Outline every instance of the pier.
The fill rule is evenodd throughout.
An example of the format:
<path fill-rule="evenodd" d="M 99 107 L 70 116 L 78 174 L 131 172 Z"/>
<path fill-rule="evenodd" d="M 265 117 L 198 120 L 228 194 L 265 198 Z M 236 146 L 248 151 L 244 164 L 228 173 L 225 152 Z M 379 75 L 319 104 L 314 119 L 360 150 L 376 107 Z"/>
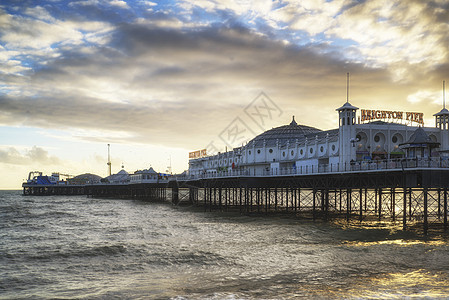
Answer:
<path fill-rule="evenodd" d="M 315 174 L 297 176 L 293 175 L 248 177 L 225 177 L 179 181 L 170 183 L 172 192 L 171 202 L 178 203 L 183 198 L 198 206 L 203 206 L 205 211 L 219 210 L 224 211 L 235 209 L 245 214 L 256 213 L 262 214 L 285 213 L 300 217 L 327 220 L 331 218 L 343 218 L 347 220 L 367 220 L 383 222 L 402 222 L 402 227 L 405 231 L 409 223 L 421 223 L 426 235 L 430 225 L 438 226 L 447 231 L 447 197 L 449 185 L 449 169 L 431 169 L 415 168 L 404 170 L 385 170 L 358 172 Z"/>
<path fill-rule="evenodd" d="M 449 169 L 422 164 L 421 167 L 389 169 L 362 170 L 353 165 L 354 170 L 343 172 L 318 172 L 310 174 L 292 174 L 253 176 L 241 174 L 222 173 L 212 177 L 174 176 L 168 182 L 160 183 L 118 184 L 91 184 L 75 186 L 67 185 L 40 186 L 23 184 L 24 195 L 84 195 L 94 198 L 104 198 L 137 199 L 149 201 L 167 201 L 175 205 L 194 205 L 202 208 L 206 211 L 237 211 L 243 214 L 286 214 L 299 218 L 317 219 L 326 220 L 338 218 L 349 220 L 370 221 L 401 223 L 404 230 L 411 224 L 422 224 L 423 233 L 427 234 L 430 226 L 439 227 L 446 231 L 448 227 L 447 215 L 448 211 L 447 203 L 449 184 Z"/>
<path fill-rule="evenodd" d="M 82 194 L 92 197 L 108 197 L 126 199 L 138 199 L 154 201 L 169 201 L 175 205 L 189 204 L 203 207 L 205 211 L 238 211 L 243 214 L 289 214 L 296 217 L 327 220 L 335 218 L 350 220 L 402 223 L 402 229 L 407 229 L 410 225 L 420 223 L 426 235 L 431 226 L 447 229 L 447 202 L 449 183 L 449 112 L 445 107 L 435 115 L 435 127 L 423 127 L 422 113 L 414 113 L 417 118 L 409 121 L 418 123 L 418 127 L 386 120 L 382 115 L 400 116 L 400 112 L 362 110 L 362 120 L 357 121 L 357 107 L 351 105 L 348 100 L 338 109 L 339 129 L 324 130 L 296 123 L 294 116 L 289 124 L 270 129 L 260 134 L 244 145 L 225 152 L 208 155 L 206 148 L 189 153 L 189 169 L 182 175 L 169 176 L 150 169 L 136 172 L 129 176 L 125 170 L 105 178 L 103 182 L 76 187 L 69 184 L 48 186 L 24 184 L 24 195 Z M 380 120 L 365 123 L 367 114 Z"/>

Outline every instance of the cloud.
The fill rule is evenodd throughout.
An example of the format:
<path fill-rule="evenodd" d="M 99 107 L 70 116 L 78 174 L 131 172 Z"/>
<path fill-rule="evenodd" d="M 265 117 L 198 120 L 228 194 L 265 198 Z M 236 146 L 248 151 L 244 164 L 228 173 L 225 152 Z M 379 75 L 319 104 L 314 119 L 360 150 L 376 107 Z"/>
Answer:
<path fill-rule="evenodd" d="M 126 134 L 115 137 L 115 141 L 141 143 L 149 142 L 173 146 L 194 147 L 199 143 L 207 143 L 216 136 L 263 90 L 278 101 L 278 105 L 290 110 L 302 111 L 305 119 L 308 111 L 330 105 L 329 112 L 342 101 L 336 101 L 335 89 L 341 89 L 342 100 L 344 93 L 344 80 L 339 81 L 331 79 L 343 78 L 346 67 L 363 74 L 379 78 L 386 75 L 382 71 L 366 70 L 360 65 L 352 65 L 331 56 L 321 56 L 316 48 L 300 48 L 269 40 L 241 27 L 192 29 L 176 30 L 138 24 L 121 24 L 114 33 L 108 46 L 84 51 L 83 47 L 75 48 L 48 62 L 45 67 L 34 71 L 23 84 L 24 89 L 16 94 L 0 97 L 1 123 L 48 128 L 75 128 L 103 130 L 107 132 L 121 131 Z M 82 136 L 83 139 L 103 142 L 107 139 L 114 139 L 113 134 L 106 133 L 102 135 Z M 285 120 L 277 120 L 271 125 L 276 125 Z M 321 78 L 329 79 L 325 84 Z M 312 119 L 302 121 L 311 123 Z M 328 46 L 322 45 L 320 50 Z"/>
<path fill-rule="evenodd" d="M 118 0 L 113 0 L 109 1 L 109 4 L 113 6 L 117 6 L 121 8 L 125 8 L 127 9 L 129 8 L 128 4 L 124 1 Z"/>
<path fill-rule="evenodd" d="M 437 67 L 448 60 L 448 39 L 447 32 L 449 28 L 447 21 L 449 17 L 449 3 L 442 1 L 405 1 L 401 0 L 389 1 L 351 1 L 347 0 L 325 1 L 306 1 L 292 0 L 283 2 L 273 1 L 268 5 L 262 6 L 243 1 L 219 0 L 213 3 L 198 1 L 185 7 L 188 12 L 199 8 L 217 15 L 226 7 L 227 15 L 234 15 L 234 20 L 250 20 L 246 24 L 250 26 L 257 18 L 258 30 L 274 39 L 283 39 L 297 45 L 303 45 L 309 43 L 327 43 L 337 45 L 342 45 L 341 49 L 336 49 L 341 57 L 353 62 L 363 62 L 369 66 L 387 68 L 397 81 L 406 79 L 406 73 L 419 68 L 421 73 Z M 347 46 L 355 45 L 358 50 L 348 53 Z"/>
<path fill-rule="evenodd" d="M 325 129 L 335 127 L 335 108 L 345 101 L 345 72 L 351 72 L 351 97 L 357 105 L 398 108 L 419 103 L 410 101 L 409 95 L 419 95 L 420 91 L 439 88 L 441 76 L 449 76 L 445 61 L 429 68 L 429 60 L 410 61 L 402 56 L 413 48 L 398 54 L 394 47 L 402 47 L 405 43 L 390 41 L 368 27 L 375 26 L 384 33 L 389 26 L 374 23 L 380 16 L 389 22 L 400 16 L 396 6 L 389 6 L 393 11 L 386 11 L 376 4 L 336 2 L 331 6 L 317 6 L 312 2 L 273 3 L 268 6 L 251 6 L 250 21 L 266 20 L 267 30 L 263 33 L 238 21 L 247 3 L 219 2 L 215 4 L 197 1 L 188 8 L 193 12 L 201 8 L 228 21 L 222 24 L 215 23 L 213 18 L 200 23 L 169 11 L 145 13 L 146 19 L 141 18 L 113 25 L 94 19 L 56 21 L 52 23 L 27 19 L 24 28 L 37 24 L 50 27 L 63 24 L 82 34 L 78 42 L 61 42 L 53 56 L 45 56 L 45 61 L 30 70 L 14 61 L 14 53 L 5 54 L 11 66 L 24 68 L 10 71 L 1 77 L 9 93 L 0 96 L 0 123 L 47 128 L 60 128 L 69 131 L 86 130 L 85 134 L 74 134 L 70 136 L 91 141 L 101 142 L 113 140 L 120 143 L 150 143 L 170 146 L 194 148 L 215 138 L 230 122 L 243 113 L 243 109 L 263 90 L 285 111 L 295 115 L 301 123 Z M 282 28 L 298 22 L 296 11 L 304 12 L 302 30 L 306 32 L 309 22 L 325 20 L 317 27 L 342 40 L 323 41 L 325 34 L 317 40 L 299 43 L 289 42 L 290 28 L 285 31 L 286 42 L 276 36 Z M 102 9 L 105 3 L 100 0 L 69 4 L 78 11 Z M 392 69 L 396 75 L 406 74 L 408 82 L 393 82 L 391 75 Z M 433 114 L 438 107 L 428 98 L 420 103 L 433 103 L 424 112 Z M 274 120 L 269 126 L 279 126 L 291 120 Z M 348 46 L 344 43 L 346 38 L 358 41 Z M 387 55 L 385 64 L 379 64 L 381 55 Z M 222 11 L 228 3 L 232 4 L 230 10 Z M 101 24 L 109 25 L 105 31 L 101 31 Z M 7 16 L 17 23 L 19 17 Z M 426 78 L 422 78 L 422 69 L 427 72 Z M 418 55 L 431 55 L 433 52 L 424 52 Z M 440 18 L 438 14 L 433 16 L 437 23 Z M 91 30 L 91 37 L 84 30 Z M 360 33 L 366 29 L 366 37 Z"/>
<path fill-rule="evenodd" d="M 394 73 L 397 62 L 409 63 L 408 70 L 412 69 L 415 65 L 420 64 L 426 68 L 433 68 L 447 59 L 447 33 L 449 26 L 446 21 L 442 20 L 442 11 L 447 4 L 440 5 L 419 1 L 365 1 L 342 12 L 337 18 L 337 25 L 325 33 L 335 35 L 341 38 L 354 40 L 358 43 L 362 56 L 368 63 L 378 66 L 391 66 Z"/>
<path fill-rule="evenodd" d="M 100 46 L 106 42 L 105 36 L 112 28 L 110 25 L 103 22 L 84 20 L 59 20 L 53 17 L 48 10 L 40 6 L 25 8 L 23 15 L 6 13 L 0 6 L 0 39 L 3 45 L 0 55 L 0 61 L 6 61 L 8 62 L 0 65 L 0 72 L 19 75 L 24 75 L 25 71 L 31 69 L 30 65 L 36 67 L 40 65 L 44 65 L 50 60 L 61 55 L 60 51 L 71 47 L 75 47 L 86 43 L 91 47 L 94 45 Z"/>
<path fill-rule="evenodd" d="M 61 163 L 60 159 L 54 156 L 50 156 L 48 152 L 44 149 L 36 146 L 34 146 L 24 153 L 20 152 L 14 147 L 9 147 L 5 149 L 0 149 L 0 163 L 3 163 L 15 165 L 28 165 L 33 164 L 52 165 L 56 165 Z"/>

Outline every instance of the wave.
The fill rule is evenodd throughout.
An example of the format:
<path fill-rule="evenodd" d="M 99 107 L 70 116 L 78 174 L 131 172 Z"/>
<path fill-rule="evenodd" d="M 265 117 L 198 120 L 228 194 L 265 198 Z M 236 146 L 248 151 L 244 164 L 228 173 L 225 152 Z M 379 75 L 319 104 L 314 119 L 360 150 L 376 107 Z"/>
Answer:
<path fill-rule="evenodd" d="M 101 245 L 103 246 L 98 246 L 78 248 L 68 248 L 52 250 L 47 250 L 39 251 L 35 253 L 31 253 L 23 251 L 11 253 L 4 253 L 3 257 L 13 261 L 27 261 L 38 260 L 51 261 L 59 259 L 84 258 L 91 257 L 110 257 L 122 255 L 127 252 L 127 247 L 123 245 Z"/>

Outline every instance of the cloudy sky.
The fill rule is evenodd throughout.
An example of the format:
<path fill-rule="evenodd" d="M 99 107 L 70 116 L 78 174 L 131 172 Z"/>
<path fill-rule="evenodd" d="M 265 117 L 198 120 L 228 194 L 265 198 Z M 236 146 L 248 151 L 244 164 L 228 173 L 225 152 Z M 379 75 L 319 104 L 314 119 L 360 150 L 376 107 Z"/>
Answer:
<path fill-rule="evenodd" d="M 107 143 L 111 144 L 113 172 L 119 171 L 122 163 L 128 171 L 152 167 L 163 173 L 171 163 L 174 172 L 180 172 L 188 167 L 188 152 L 208 147 L 220 151 L 236 146 L 264 130 L 289 123 L 293 114 L 297 122 L 323 129 L 335 128 L 338 124 L 335 109 L 346 101 L 346 72 L 351 74 L 350 103 L 361 108 L 424 112 L 426 126 L 434 126 L 432 114 L 439 111 L 442 105 L 442 81 L 449 78 L 449 1 L 393 0 L 360 1 L 348 0 L 274 0 L 270 1 L 242 0 L 151 1 L 141 0 L 19 1 L 1 0 L 0 5 L 0 152 L 1 189 L 19 188 L 29 171 L 40 170 L 46 173 L 56 171 L 75 175 L 88 172 L 107 176 Z M 240 132 L 239 138 L 232 137 L 228 132 Z"/>

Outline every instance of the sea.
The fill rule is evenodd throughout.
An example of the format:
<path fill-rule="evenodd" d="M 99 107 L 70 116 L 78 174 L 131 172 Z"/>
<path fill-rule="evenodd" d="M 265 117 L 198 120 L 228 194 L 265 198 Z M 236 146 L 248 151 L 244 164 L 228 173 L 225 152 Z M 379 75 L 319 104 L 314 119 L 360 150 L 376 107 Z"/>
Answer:
<path fill-rule="evenodd" d="M 22 196 L 21 191 L 0 191 L 0 299 L 301 299 L 422 299 L 449 298 L 449 240 L 446 235 L 435 233 L 425 236 L 418 231 L 403 231 L 396 226 L 378 226 L 337 221 L 327 222 L 281 216 L 243 215 L 237 212 L 205 212 L 202 208 L 132 200 L 88 198 L 84 196 Z"/>

